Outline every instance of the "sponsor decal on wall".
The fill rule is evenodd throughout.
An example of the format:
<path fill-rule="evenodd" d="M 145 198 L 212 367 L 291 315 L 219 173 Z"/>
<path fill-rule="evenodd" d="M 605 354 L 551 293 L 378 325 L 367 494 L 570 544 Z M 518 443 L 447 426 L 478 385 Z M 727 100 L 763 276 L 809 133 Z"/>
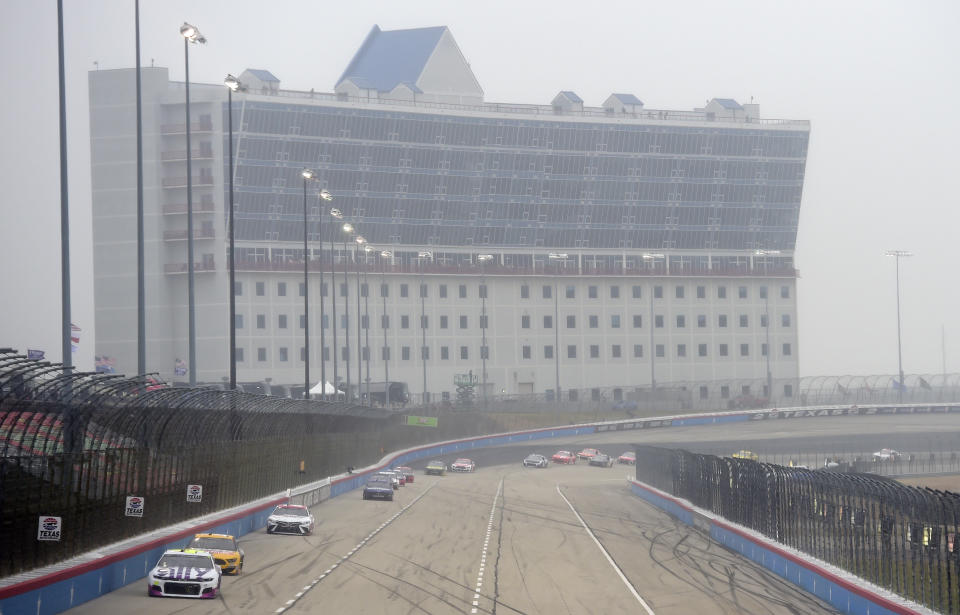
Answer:
<path fill-rule="evenodd" d="M 202 485 L 194 485 L 192 484 L 187 486 L 187 493 L 186 497 L 188 502 L 202 502 Z"/>
<path fill-rule="evenodd" d="M 144 498 L 137 496 L 126 496 L 125 516 L 136 517 L 142 517 L 144 509 Z"/>
<path fill-rule="evenodd" d="M 62 518 L 58 516 L 39 516 L 37 541 L 59 541 L 61 537 Z"/>

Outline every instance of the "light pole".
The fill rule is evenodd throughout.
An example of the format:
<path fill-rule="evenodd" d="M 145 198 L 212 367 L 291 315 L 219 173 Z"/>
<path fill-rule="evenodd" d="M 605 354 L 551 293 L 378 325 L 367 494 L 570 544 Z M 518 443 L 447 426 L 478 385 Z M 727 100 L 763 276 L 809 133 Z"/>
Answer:
<path fill-rule="evenodd" d="M 357 374 L 358 398 L 363 402 L 362 379 L 362 361 L 363 355 L 361 337 L 361 308 L 360 285 L 359 254 L 362 247 L 367 243 L 363 236 L 359 235 L 355 238 L 354 264 L 356 271 L 355 275 L 356 281 L 356 306 L 357 322 L 356 326 L 357 336 Z"/>
<path fill-rule="evenodd" d="M 320 242 L 320 249 L 318 263 L 320 275 L 320 332 L 321 350 L 320 354 L 321 372 L 321 399 L 326 400 L 327 396 L 326 387 L 327 383 L 326 379 L 325 362 L 324 352 L 326 347 L 324 320 L 325 313 L 324 306 L 324 292 L 323 294 L 324 280 L 323 237 L 322 235 L 323 221 L 325 215 L 323 201 L 329 202 L 333 200 L 331 193 L 325 189 L 321 189 L 318 193 L 318 196 L 321 201 L 320 214 L 318 218 L 318 235 Z M 309 318 L 305 311 L 305 319 Z"/>
<path fill-rule="evenodd" d="M 896 279 L 897 313 L 898 363 L 899 382 L 898 391 L 898 403 L 902 403 L 904 384 L 904 373 L 902 365 L 901 323 L 900 296 L 900 259 L 903 258 L 913 256 L 912 252 L 900 250 L 888 250 L 885 255 L 894 257 L 896 260 Z"/>
<path fill-rule="evenodd" d="M 384 344 L 382 353 L 382 357 L 384 364 L 384 376 L 385 398 L 384 407 L 390 407 L 389 368 L 388 341 L 386 315 L 387 315 L 386 305 L 385 278 L 385 261 L 393 257 L 392 252 L 384 250 L 380 252 L 381 262 L 381 283 L 382 313 L 381 324 L 384 336 Z"/>
<path fill-rule="evenodd" d="M 343 239 L 343 244 L 345 259 L 343 276 L 344 284 L 344 311 L 345 327 L 344 336 L 346 347 L 345 367 L 346 387 L 346 400 L 351 402 L 352 396 L 350 373 L 349 313 L 349 293 L 347 264 L 346 260 L 350 259 L 350 254 L 347 246 L 348 238 L 356 231 L 351 223 L 347 222 L 342 225 Z"/>
<path fill-rule="evenodd" d="M 309 335 L 309 297 L 308 274 L 309 261 L 308 252 L 308 222 L 307 199 L 307 182 L 316 178 L 313 170 L 305 168 L 300 172 L 303 179 L 303 249 L 304 267 L 303 271 L 304 279 L 304 350 L 304 380 L 305 386 L 304 399 L 310 399 L 310 385 L 309 368 L 310 358 Z"/>
<path fill-rule="evenodd" d="M 555 365 L 555 373 L 556 381 L 555 385 L 556 401 L 559 407 L 560 399 L 560 390 L 559 357 L 560 350 L 559 345 L 559 321 L 557 276 L 555 273 L 553 288 L 555 315 L 554 313 L 555 347 L 554 351 Z M 560 261 L 565 262 L 568 257 L 568 253 L 548 253 L 548 259 L 555 261 Z"/>
<path fill-rule="evenodd" d="M 188 308 L 189 384 L 193 387 L 196 383 L 196 347 L 194 247 L 192 185 L 191 121 L 190 110 L 189 44 L 205 44 L 206 40 L 196 27 L 184 22 L 179 31 L 184 40 L 185 64 L 185 113 L 187 196 L 187 232 L 188 254 L 187 258 L 188 280 Z M 235 327 L 235 322 L 230 324 Z"/>
<path fill-rule="evenodd" d="M 369 298 L 370 288 L 368 278 L 368 259 L 374 248 L 367 243 L 364 247 L 365 256 L 363 277 L 366 290 L 364 297 L 364 318 L 366 322 L 364 329 L 364 341 L 366 372 L 365 374 L 366 390 L 366 404 L 371 406 L 370 387 L 370 357 L 371 351 L 369 343 L 369 332 L 370 328 L 369 313 Z"/>
<path fill-rule="evenodd" d="M 654 296 L 653 285 L 650 286 L 650 320 L 649 324 L 650 332 L 650 360 L 651 382 L 651 398 L 655 397 L 656 386 L 655 373 L 655 356 L 654 333 Z M 653 265 L 659 260 L 663 260 L 666 255 L 659 253 L 643 253 L 642 259 L 649 262 Z"/>
<path fill-rule="evenodd" d="M 136 100 L 137 162 L 137 272 L 138 322 L 137 329 L 138 351 L 138 375 L 142 377 L 146 375 L 145 306 L 145 270 L 144 237 L 143 182 L 142 107 L 142 102 L 139 9 L 139 0 L 135 0 L 135 4 Z"/>
<path fill-rule="evenodd" d="M 427 382 L 427 356 L 425 316 L 425 306 L 426 288 L 424 283 L 423 268 L 423 261 L 428 260 L 432 261 L 434 255 L 429 251 L 420 251 L 418 254 L 418 263 L 420 268 L 419 285 L 419 292 L 421 300 L 421 314 L 420 318 L 421 338 L 421 354 L 423 382 L 423 388 L 422 403 L 425 407 L 428 401 Z"/>
<path fill-rule="evenodd" d="M 334 387 L 335 388 L 334 399 L 337 400 L 339 396 L 338 379 L 338 363 L 337 354 L 338 350 L 337 319 L 336 305 L 337 299 L 337 290 L 335 266 L 335 250 L 336 240 L 332 237 L 331 244 L 331 282 L 332 320 L 333 346 L 332 350 Z M 342 219 L 342 214 L 340 210 L 336 208 L 331 208 L 330 213 L 331 217 L 338 221 Z"/>
<path fill-rule="evenodd" d="M 768 399 L 768 402 L 772 402 L 773 396 L 772 383 L 771 360 L 770 358 L 773 350 L 770 343 L 770 334 L 771 322 L 769 310 L 769 299 L 770 289 L 768 287 L 764 295 L 765 302 L 766 336 L 766 345 L 767 349 L 766 356 L 766 369 L 767 391 L 766 395 Z M 759 249 L 754 252 L 754 256 L 760 256 L 765 257 L 769 255 L 776 255 L 780 254 L 780 250 L 767 250 Z M 764 257 L 764 274 L 767 275 L 767 259 Z"/>
<path fill-rule="evenodd" d="M 58 78 L 59 100 L 59 144 L 60 166 L 60 221 L 61 243 L 61 345 L 63 370 L 65 375 L 72 373 L 72 338 L 70 272 L 69 230 L 67 135 L 66 128 L 65 69 L 63 26 L 63 5 L 62 0 L 57 1 L 58 35 Z"/>
<path fill-rule="evenodd" d="M 235 267 L 234 187 L 233 129 L 232 114 L 232 93 L 236 91 L 243 91 L 245 88 L 238 79 L 229 73 L 223 81 L 228 90 L 228 162 L 229 185 L 227 209 L 228 207 L 228 226 L 229 246 L 228 253 L 229 281 L 229 325 L 230 329 L 229 338 L 229 384 L 230 390 L 236 390 L 236 336 Z"/>
<path fill-rule="evenodd" d="M 481 254 L 476 257 L 481 266 L 481 317 L 480 321 L 482 338 L 481 350 L 482 370 L 482 380 L 484 408 L 486 408 L 488 403 L 487 382 L 487 372 L 486 365 L 488 353 L 486 337 L 487 322 L 486 307 L 486 300 L 488 292 L 486 284 L 485 273 L 486 263 L 493 259 L 493 255 L 489 254 Z"/>

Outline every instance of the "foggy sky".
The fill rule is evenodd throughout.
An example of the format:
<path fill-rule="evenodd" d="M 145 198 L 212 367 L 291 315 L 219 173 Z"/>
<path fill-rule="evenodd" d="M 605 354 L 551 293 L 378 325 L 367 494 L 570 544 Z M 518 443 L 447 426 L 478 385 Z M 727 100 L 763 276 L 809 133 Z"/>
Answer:
<path fill-rule="evenodd" d="M 886 249 L 912 250 L 916 256 L 902 261 L 901 284 L 904 370 L 908 373 L 941 372 L 941 326 L 946 328 L 946 371 L 960 371 L 960 290 L 954 249 L 960 218 L 956 177 L 960 171 L 960 68 L 960 2 L 938 1 L 612 1 L 590 4 L 562 0 L 486 1 L 343 2 L 235 0 L 141 0 L 142 65 L 169 66 L 171 80 L 183 80 L 183 43 L 177 28 L 185 20 L 199 27 L 210 43 L 191 50 L 191 81 L 215 83 L 248 67 L 271 70 L 287 89 L 329 91 L 374 23 L 386 29 L 448 25 L 490 101 L 547 104 L 560 89 L 573 89 L 591 106 L 598 106 L 612 92 L 633 92 L 651 109 L 691 109 L 716 96 L 760 103 L 762 118 L 810 119 L 812 127 L 797 246 L 800 375 L 892 374 L 897 371 L 895 269 Z M 60 294 L 59 177 L 56 2 L 52 0 L 4 0 L 0 6 L 0 81 L 3 85 L 0 157 L 0 346 L 45 349 L 50 360 L 59 360 Z M 87 70 L 133 67 L 133 0 L 65 0 L 73 321 L 83 329 L 76 365 L 92 370 L 94 348 Z"/>

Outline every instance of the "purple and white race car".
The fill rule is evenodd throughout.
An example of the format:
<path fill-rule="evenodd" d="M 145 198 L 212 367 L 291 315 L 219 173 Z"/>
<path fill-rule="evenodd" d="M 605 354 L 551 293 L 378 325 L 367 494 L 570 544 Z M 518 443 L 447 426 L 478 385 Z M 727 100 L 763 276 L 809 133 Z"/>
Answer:
<path fill-rule="evenodd" d="M 474 472 L 476 469 L 476 464 L 473 460 L 465 458 L 458 458 L 450 465 L 450 470 L 454 472 Z"/>
<path fill-rule="evenodd" d="M 177 549 L 166 551 L 148 575 L 148 596 L 171 596 L 195 598 L 215 598 L 219 591 L 222 575 L 220 567 L 215 564 L 213 556 L 209 552 L 196 549 Z"/>

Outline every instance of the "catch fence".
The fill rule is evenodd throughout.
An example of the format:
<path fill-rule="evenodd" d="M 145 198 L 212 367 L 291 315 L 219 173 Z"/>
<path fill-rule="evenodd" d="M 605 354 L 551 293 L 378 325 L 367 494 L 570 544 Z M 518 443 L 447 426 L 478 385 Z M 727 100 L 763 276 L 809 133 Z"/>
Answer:
<path fill-rule="evenodd" d="M 799 469 L 735 458 L 726 458 L 648 446 L 637 447 L 637 479 L 783 544 L 848 571 L 861 578 L 942 613 L 960 613 L 960 547 L 955 541 L 960 523 L 960 494 L 906 486 L 881 476 Z"/>

